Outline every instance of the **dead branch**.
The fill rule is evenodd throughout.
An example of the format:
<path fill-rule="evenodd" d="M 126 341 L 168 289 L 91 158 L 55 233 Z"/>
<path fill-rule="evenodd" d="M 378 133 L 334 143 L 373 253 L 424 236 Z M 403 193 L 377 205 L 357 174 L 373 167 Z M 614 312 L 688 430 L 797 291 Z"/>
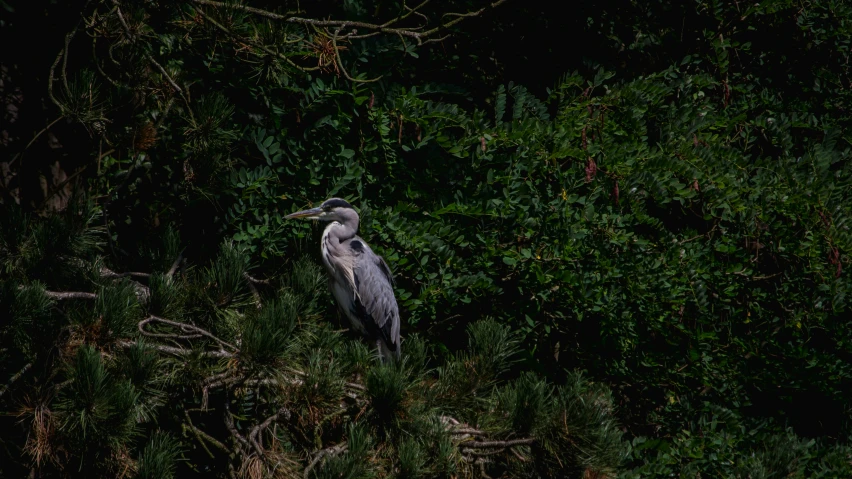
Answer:
<path fill-rule="evenodd" d="M 535 438 L 522 438 L 524 439 L 519 439 L 500 441 L 469 441 L 462 444 L 468 448 L 506 448 L 521 445 L 529 445 L 535 442 Z"/>
<path fill-rule="evenodd" d="M 185 250 L 181 250 L 174 262 L 169 270 L 166 275 L 168 277 L 172 277 L 177 270 L 180 264 L 183 259 L 183 254 Z"/>
<path fill-rule="evenodd" d="M 257 451 L 262 452 L 263 449 L 258 439 L 259 435 L 274 422 L 283 416 L 288 420 L 291 418 L 292 414 L 288 408 L 282 407 L 273 415 L 269 417 L 261 423 L 254 427 L 250 432 L 248 438 Z"/>
<path fill-rule="evenodd" d="M 252 276 L 248 273 L 244 271 L 243 275 L 249 282 L 258 284 L 269 285 L 271 280 L 267 279 L 259 279 Z"/>
<path fill-rule="evenodd" d="M 214 335 L 203 329 L 194 325 L 173 321 L 153 315 L 139 323 L 139 328 L 142 333 L 148 335 L 155 334 L 144 332 L 144 325 L 150 322 L 156 322 L 161 323 L 175 327 L 185 332 L 193 331 L 198 334 L 209 338 L 215 341 L 221 345 L 229 348 L 234 351 L 238 351 L 237 347 L 225 341 L 220 339 Z M 184 340 L 188 338 L 180 338 Z"/>
<path fill-rule="evenodd" d="M 2 397 L 12 385 L 15 382 L 32 367 L 32 363 L 27 363 L 25 366 L 10 378 L 0 391 L 0 397 Z"/>
<path fill-rule="evenodd" d="M 202 430 L 194 426 L 187 410 L 184 411 L 187 422 L 183 425 L 195 435 L 199 442 L 211 458 L 215 458 L 211 451 L 205 446 L 205 441 L 215 446 L 227 454 L 233 453 L 225 445 Z"/>
<path fill-rule="evenodd" d="M 93 293 L 83 292 L 61 292 L 45 291 L 45 295 L 53 299 L 61 300 L 70 299 L 97 299 L 97 294 Z"/>
<path fill-rule="evenodd" d="M 176 347 L 157 344 L 146 343 L 145 347 L 146 347 L 177 357 L 186 357 L 196 354 L 202 357 L 218 359 L 229 359 L 234 357 L 236 355 L 223 350 L 213 351 L 208 351 L 198 352 L 193 350 Z M 119 347 L 128 348 L 138 344 L 134 341 L 124 341 L 117 344 Z"/>

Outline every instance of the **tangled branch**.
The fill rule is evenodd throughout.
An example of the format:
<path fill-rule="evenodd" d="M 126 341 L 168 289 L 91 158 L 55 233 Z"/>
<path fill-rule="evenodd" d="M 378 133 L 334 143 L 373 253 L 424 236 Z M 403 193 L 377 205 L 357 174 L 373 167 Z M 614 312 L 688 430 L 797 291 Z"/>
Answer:
<path fill-rule="evenodd" d="M 195 4 L 210 6 L 218 8 L 228 8 L 243 11 L 281 22 L 318 27 L 337 27 L 342 29 L 346 26 L 372 31 L 371 33 L 359 35 L 356 29 L 350 34 L 340 37 L 347 39 L 362 39 L 382 33 L 412 38 L 416 40 L 418 45 L 422 45 L 426 39 L 459 23 L 468 18 L 475 17 L 508 1 L 509 0 L 497 0 L 477 10 L 461 13 L 444 13 L 441 17 L 441 24 L 428 30 L 424 30 L 425 26 L 429 21 L 429 17 L 421 11 L 431 0 L 425 0 L 413 8 L 405 6 L 407 12 L 380 24 L 356 21 L 338 20 L 322 20 L 300 17 L 293 14 L 280 14 L 244 5 L 219 2 L 212 0 L 192 0 Z M 413 15 L 423 19 L 424 25 L 409 27 L 397 27 L 398 24 Z M 442 22 L 447 17 L 454 17 L 450 21 Z"/>
<path fill-rule="evenodd" d="M 425 0 L 413 7 L 404 6 L 405 12 L 381 24 L 347 20 L 326 20 L 314 19 L 297 16 L 298 12 L 290 12 L 284 15 L 265 10 L 235 3 L 227 3 L 210 0 L 191 0 L 196 4 L 210 7 L 237 10 L 280 22 L 322 29 L 324 36 L 330 39 L 331 48 L 328 54 L 330 61 L 323 62 L 321 57 L 320 65 L 313 67 L 307 67 L 296 64 L 288 57 L 260 43 L 237 35 L 203 11 L 199 10 L 201 17 L 215 27 L 243 44 L 252 46 L 286 62 L 291 66 L 305 72 L 319 70 L 330 63 L 334 66 L 334 71 L 343 74 L 347 80 L 358 83 L 372 83 L 380 80 L 383 75 L 370 79 L 363 79 L 352 76 L 344 66 L 340 53 L 345 48 L 337 44 L 342 41 L 366 39 L 382 34 L 397 36 L 401 39 L 408 38 L 415 40 L 418 46 L 446 39 L 449 35 L 433 38 L 437 33 L 445 31 L 466 19 L 479 16 L 488 10 L 495 8 L 509 0 L 498 0 L 477 10 L 460 13 L 442 13 L 440 24 L 427 30 L 431 18 L 422 11 L 431 0 Z M 421 20 L 421 24 L 413 26 L 400 26 L 402 22 L 414 16 Z M 359 29 L 369 31 L 366 33 L 359 33 Z M 443 21 L 448 18 L 452 20 Z"/>

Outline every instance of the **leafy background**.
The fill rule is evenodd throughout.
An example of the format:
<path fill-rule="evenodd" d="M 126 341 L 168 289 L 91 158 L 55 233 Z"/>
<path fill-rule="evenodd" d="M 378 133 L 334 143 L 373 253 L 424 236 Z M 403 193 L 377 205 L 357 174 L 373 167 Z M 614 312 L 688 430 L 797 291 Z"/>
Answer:
<path fill-rule="evenodd" d="M 485 11 L 446 30 L 452 36 L 423 46 L 402 36 L 383 35 L 329 45 L 336 29 L 294 25 L 209 2 L 56 2 L 47 6 L 7 1 L 0 31 L 4 44 L 25 39 L 35 53 L 13 49 L 3 54 L 3 204 L 52 218 L 81 189 L 97 203 L 103 240 L 99 256 L 114 271 L 164 271 L 180 248 L 190 264 L 204 265 L 217 258 L 224 240 L 246 254 L 254 276 L 277 277 L 303 255 L 317 259 L 318 227 L 285 221 L 282 216 L 335 195 L 346 198 L 361 210 L 361 235 L 393 266 L 405 337 L 428 337 L 435 357 L 446 360 L 469 346 L 466 329 L 486 317 L 512 329 L 521 345 L 510 375 L 530 371 L 559 385 L 574 380 L 577 370 L 613 391 L 614 413 L 623 431 L 621 476 L 840 477 L 850 472 L 850 331 L 848 326 L 850 227 L 849 54 L 852 7 L 841 1 L 706 2 L 616 1 L 572 6 L 570 14 L 547 2 L 509 2 L 495 6 L 461 1 L 423 7 L 433 21 L 444 12 Z M 405 11 L 397 2 L 345 1 L 279 7 L 308 9 L 304 17 L 376 22 Z M 15 268 L 9 239 L 4 254 L 5 273 L 19 281 L 72 286 L 47 274 L 43 260 Z M 10 377 L 29 361 L 20 357 L 2 366 Z M 321 317 L 338 321 L 331 301 L 323 301 Z M 273 10 L 279 6 L 253 1 L 251 6 Z"/>

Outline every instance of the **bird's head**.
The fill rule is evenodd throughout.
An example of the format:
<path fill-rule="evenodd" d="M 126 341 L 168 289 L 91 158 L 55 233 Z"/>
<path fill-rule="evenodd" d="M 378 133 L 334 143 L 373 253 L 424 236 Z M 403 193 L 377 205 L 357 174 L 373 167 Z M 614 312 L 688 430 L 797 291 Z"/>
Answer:
<path fill-rule="evenodd" d="M 349 202 L 339 198 L 331 198 L 322 203 L 319 207 L 296 212 L 285 216 L 286 219 L 291 219 L 300 218 L 318 220 L 326 222 L 337 221 L 344 224 L 354 220 L 357 224 L 358 218 L 358 214 Z"/>

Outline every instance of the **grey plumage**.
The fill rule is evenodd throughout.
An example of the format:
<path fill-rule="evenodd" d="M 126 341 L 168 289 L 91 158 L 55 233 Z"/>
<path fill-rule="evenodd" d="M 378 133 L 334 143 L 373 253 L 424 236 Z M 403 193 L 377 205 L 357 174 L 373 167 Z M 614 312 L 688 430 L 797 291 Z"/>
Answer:
<path fill-rule="evenodd" d="M 349 203 L 339 198 L 333 198 L 326 201 L 319 207 L 290 214 L 285 218 L 308 218 L 328 222 L 321 239 L 322 259 L 329 274 L 330 289 L 338 304 L 349 320 L 353 328 L 376 343 L 382 358 L 400 358 L 400 321 L 398 307 L 392 287 L 393 281 L 391 271 L 383 259 L 374 253 L 364 240 L 358 236 L 359 216 Z"/>

